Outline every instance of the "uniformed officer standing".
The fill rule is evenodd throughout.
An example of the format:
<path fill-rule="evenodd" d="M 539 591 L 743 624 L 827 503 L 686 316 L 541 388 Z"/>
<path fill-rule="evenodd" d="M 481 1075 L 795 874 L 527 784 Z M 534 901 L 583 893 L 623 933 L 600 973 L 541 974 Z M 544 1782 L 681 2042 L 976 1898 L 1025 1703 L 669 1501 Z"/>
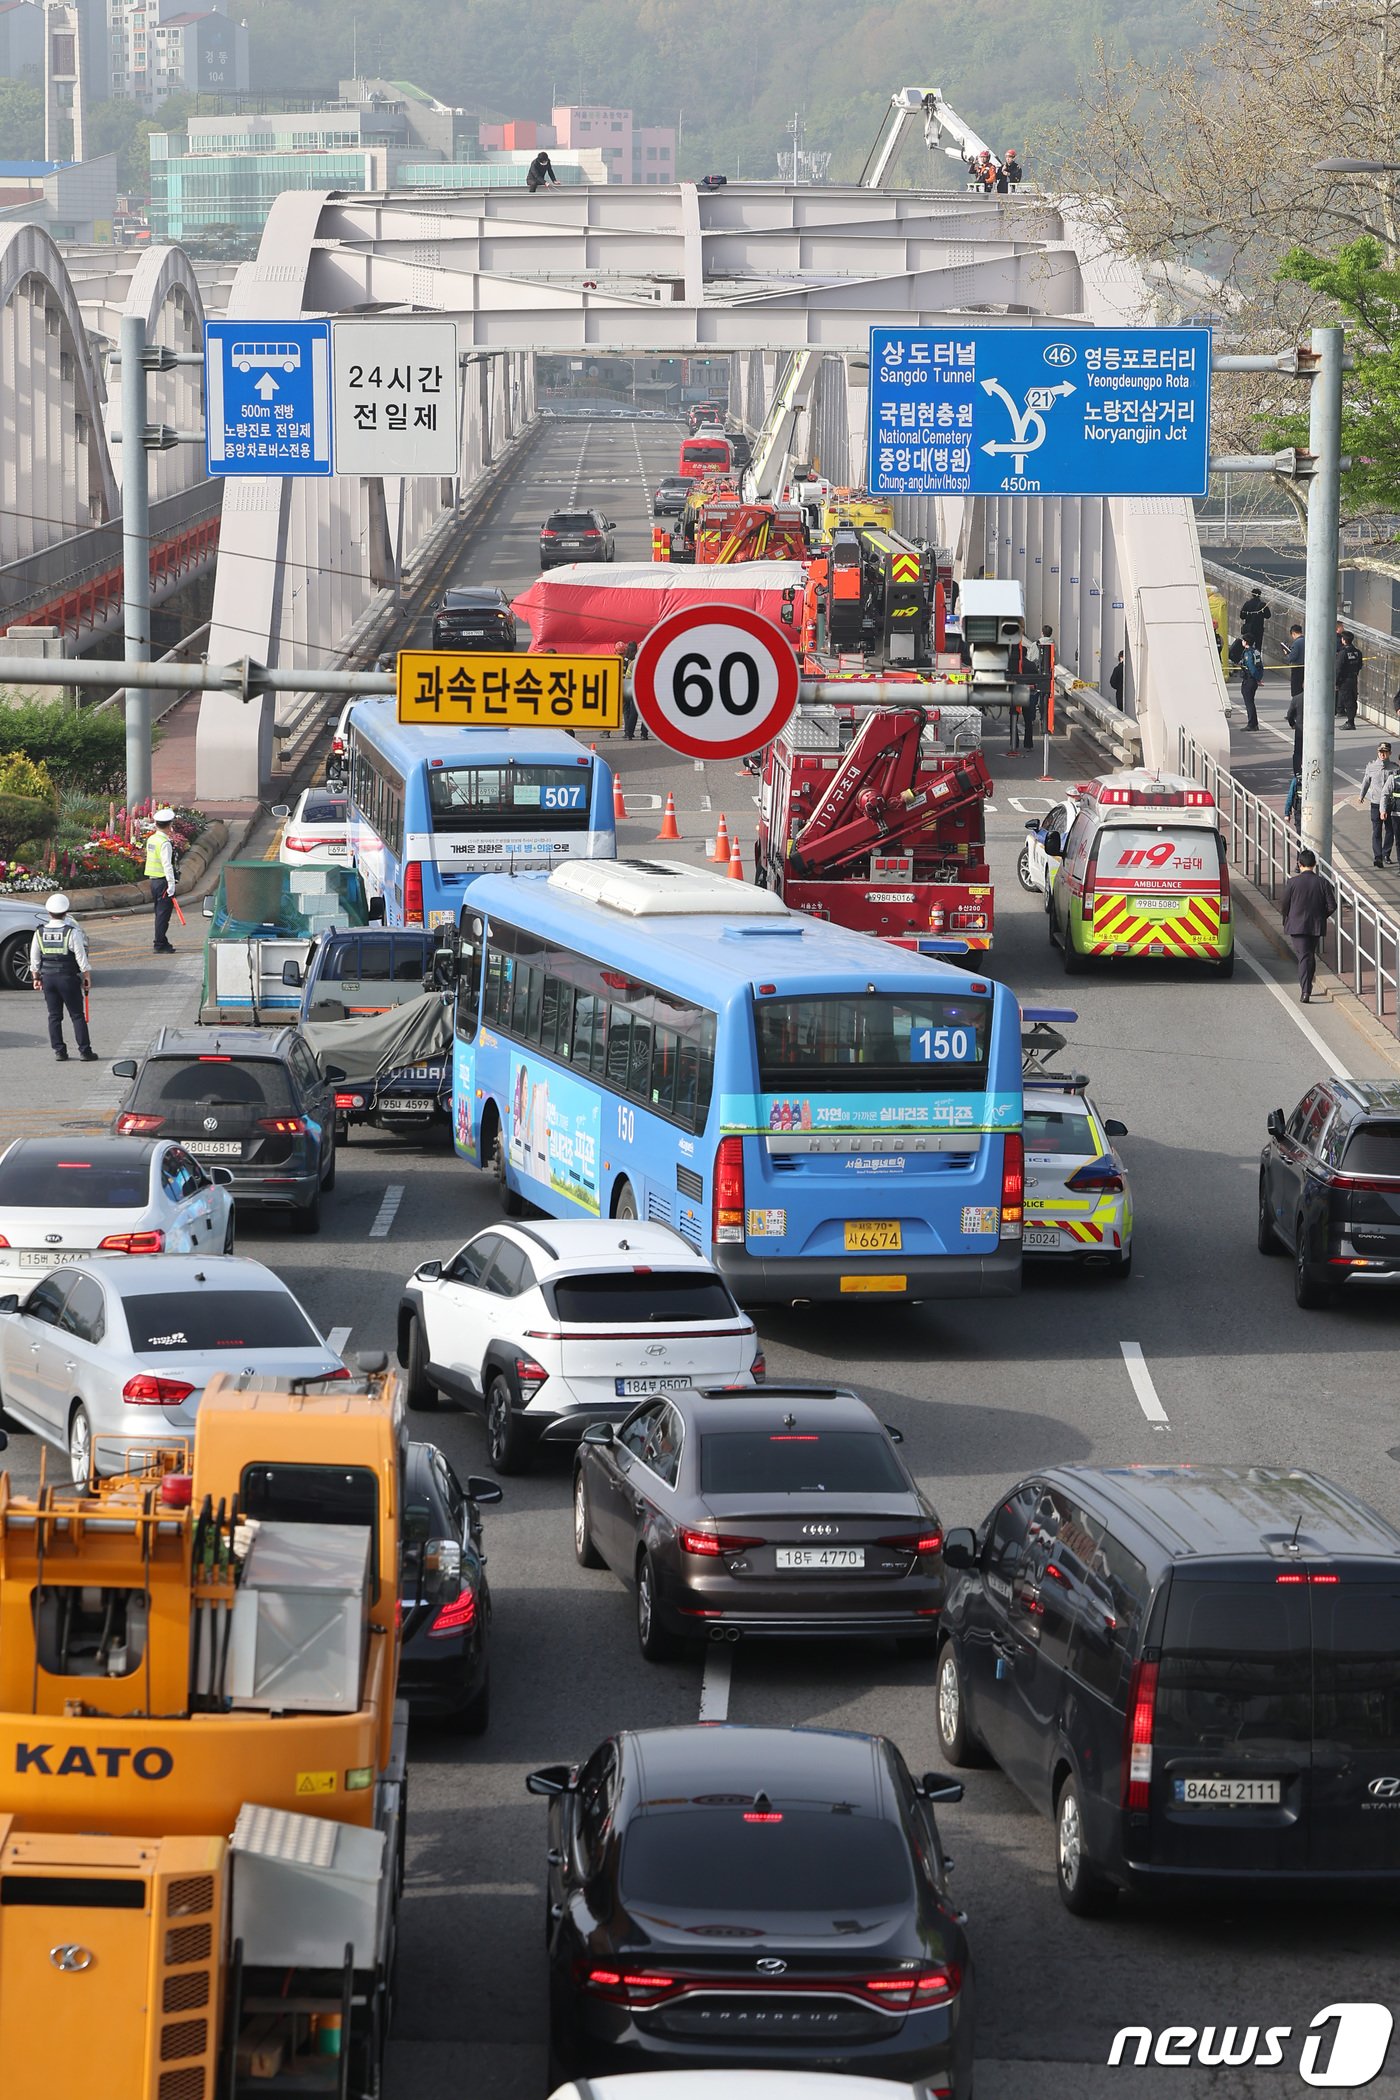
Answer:
<path fill-rule="evenodd" d="M 175 883 L 174 851 L 168 828 L 174 820 L 174 810 L 166 805 L 154 811 L 154 829 L 148 838 L 144 874 L 150 883 L 154 910 L 154 953 L 176 953 L 168 937 Z"/>
<path fill-rule="evenodd" d="M 90 988 L 89 958 L 85 932 L 69 914 L 69 898 L 59 891 L 46 898 L 47 923 L 35 932 L 31 943 L 30 970 L 35 989 L 43 991 L 48 1013 L 49 1040 L 57 1061 L 69 1060 L 63 1032 L 63 1015 L 65 1008 L 71 1020 L 80 1059 L 96 1062 L 84 1010 L 84 996 Z"/>

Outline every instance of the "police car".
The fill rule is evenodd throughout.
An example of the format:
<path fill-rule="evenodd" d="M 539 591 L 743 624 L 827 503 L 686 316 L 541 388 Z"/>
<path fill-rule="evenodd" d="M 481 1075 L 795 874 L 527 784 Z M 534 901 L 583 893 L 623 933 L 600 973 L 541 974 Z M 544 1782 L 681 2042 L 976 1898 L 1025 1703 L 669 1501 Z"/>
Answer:
<path fill-rule="evenodd" d="M 1017 875 L 1023 889 L 1047 901 L 1055 864 L 1045 851 L 1045 840 L 1053 831 L 1061 840 L 1067 836 L 1077 811 L 1077 796 L 1090 795 L 1095 791 L 1091 783 L 1075 787 L 1066 801 L 1053 805 L 1043 816 L 1026 820 L 1027 839 L 1018 858 Z"/>
<path fill-rule="evenodd" d="M 1211 963 L 1222 978 L 1234 975 L 1234 945 L 1229 869 L 1213 796 L 1188 777 L 1135 768 L 1106 776 L 1076 791 L 1068 833 L 1046 830 L 1042 851 L 1056 865 L 1048 886 L 1047 911 L 1051 945 L 1061 947 L 1066 974 L 1082 973 L 1091 958 L 1200 960 Z"/>
<path fill-rule="evenodd" d="M 1023 1020 L 1033 1024 L 1023 1035 L 1025 1211 L 1022 1247 L 1025 1258 L 1050 1258 L 1104 1269 L 1121 1280 L 1132 1272 L 1133 1199 L 1127 1173 L 1112 1141 L 1128 1134 L 1124 1123 L 1102 1117 L 1088 1096 L 1086 1076 L 1076 1073 L 1058 1074 L 1048 1069 L 1048 1060 L 1065 1045 L 1065 1038 L 1052 1023 L 1077 1019 L 1074 1014 L 1056 1009 L 1023 1009 Z"/>

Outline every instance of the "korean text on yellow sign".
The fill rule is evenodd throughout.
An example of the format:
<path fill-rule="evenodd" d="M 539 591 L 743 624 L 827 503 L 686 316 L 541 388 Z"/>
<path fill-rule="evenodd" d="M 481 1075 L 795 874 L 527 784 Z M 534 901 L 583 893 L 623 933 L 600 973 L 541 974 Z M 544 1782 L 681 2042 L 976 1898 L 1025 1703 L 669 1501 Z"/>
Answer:
<path fill-rule="evenodd" d="M 436 724 L 485 727 L 547 726 L 601 731 L 619 728 L 622 718 L 622 666 L 618 657 L 536 656 L 481 652 L 439 652 L 405 651 L 397 657 L 397 714 L 400 722 L 429 726 Z"/>

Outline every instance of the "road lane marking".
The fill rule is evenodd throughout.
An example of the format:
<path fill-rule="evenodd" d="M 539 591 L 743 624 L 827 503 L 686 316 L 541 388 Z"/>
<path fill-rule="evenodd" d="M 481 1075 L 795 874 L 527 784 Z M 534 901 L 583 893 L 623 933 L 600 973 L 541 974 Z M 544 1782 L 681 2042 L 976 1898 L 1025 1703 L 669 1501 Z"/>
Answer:
<path fill-rule="evenodd" d="M 1143 1416 L 1156 1427 L 1169 1427 L 1169 1419 L 1159 1399 L 1140 1344 L 1136 1342 L 1122 1341 L 1119 1345 L 1128 1375 Z"/>
<path fill-rule="evenodd" d="M 718 1723 L 727 1720 L 732 1676 L 733 1644 L 717 1643 L 708 1647 L 705 1658 L 699 1713 L 700 1723 Z"/>
<path fill-rule="evenodd" d="M 348 1326 L 337 1326 L 327 1331 L 326 1340 L 328 1349 L 337 1356 L 343 1356 L 346 1344 L 352 1329 Z"/>
<path fill-rule="evenodd" d="M 384 1238 L 388 1236 L 405 1192 L 405 1185 L 398 1184 L 387 1187 L 378 1212 L 368 1232 L 369 1238 Z"/>
<path fill-rule="evenodd" d="M 1350 1080 L 1353 1076 L 1347 1066 L 1327 1044 L 1300 1009 L 1300 1002 L 1289 997 L 1282 987 L 1237 938 L 1237 947 L 1243 960 L 1270 992 L 1322 1058 L 1328 1071 L 1343 1079 Z"/>

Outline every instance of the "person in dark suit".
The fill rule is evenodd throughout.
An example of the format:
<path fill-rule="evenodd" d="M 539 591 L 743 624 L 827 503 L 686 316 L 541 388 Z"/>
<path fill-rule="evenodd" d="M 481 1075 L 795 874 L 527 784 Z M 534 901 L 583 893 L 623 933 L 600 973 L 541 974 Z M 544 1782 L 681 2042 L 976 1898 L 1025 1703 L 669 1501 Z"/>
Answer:
<path fill-rule="evenodd" d="M 1332 889 L 1316 872 L 1316 855 L 1306 846 L 1298 854 L 1298 872 L 1289 878 L 1282 893 L 1281 908 L 1283 929 L 1297 956 L 1301 1003 L 1310 1003 L 1314 984 L 1317 952 L 1336 907 Z"/>

